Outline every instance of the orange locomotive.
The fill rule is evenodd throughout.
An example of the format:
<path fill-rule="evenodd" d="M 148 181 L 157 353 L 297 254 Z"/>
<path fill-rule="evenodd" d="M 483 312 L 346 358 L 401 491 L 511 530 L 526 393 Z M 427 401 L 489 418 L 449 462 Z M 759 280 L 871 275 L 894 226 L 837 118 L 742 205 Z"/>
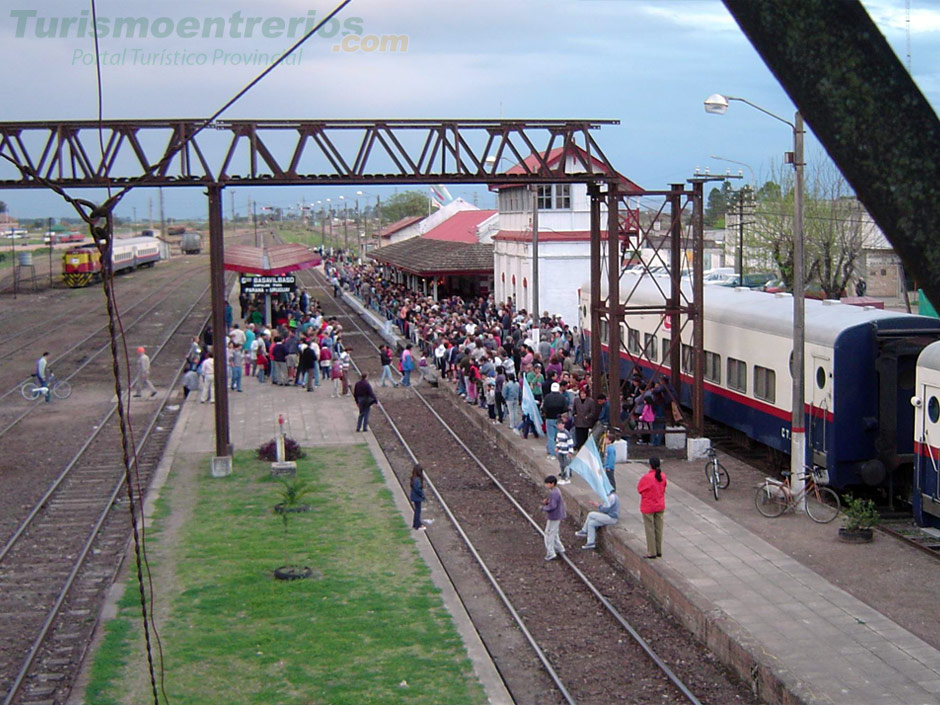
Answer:
<path fill-rule="evenodd" d="M 137 237 L 114 241 L 112 251 L 113 272 L 131 271 L 143 266 L 152 266 L 162 258 L 161 242 L 152 237 Z M 68 249 L 63 256 L 63 278 L 68 287 L 79 288 L 100 280 L 102 270 L 98 248 L 93 243 Z"/>

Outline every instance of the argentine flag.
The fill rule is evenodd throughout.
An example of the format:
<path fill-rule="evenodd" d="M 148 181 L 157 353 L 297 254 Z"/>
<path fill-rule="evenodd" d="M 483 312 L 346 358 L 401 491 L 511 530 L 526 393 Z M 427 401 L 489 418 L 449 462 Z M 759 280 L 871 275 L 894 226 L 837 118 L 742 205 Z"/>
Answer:
<path fill-rule="evenodd" d="M 602 502 L 606 502 L 608 496 L 613 490 L 607 477 L 593 436 L 589 436 L 587 440 L 575 457 L 570 462 L 569 469 L 583 478 L 601 499 Z"/>
<path fill-rule="evenodd" d="M 522 389 L 522 402 L 521 406 L 523 414 L 527 415 L 532 421 L 535 427 L 535 433 L 537 437 L 542 437 L 542 419 L 535 399 L 524 373 L 521 375 Z"/>

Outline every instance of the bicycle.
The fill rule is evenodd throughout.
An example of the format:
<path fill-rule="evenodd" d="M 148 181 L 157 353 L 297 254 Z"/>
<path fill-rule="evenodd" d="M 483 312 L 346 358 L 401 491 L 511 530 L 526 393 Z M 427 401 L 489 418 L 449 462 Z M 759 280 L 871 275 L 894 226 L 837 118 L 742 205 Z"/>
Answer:
<path fill-rule="evenodd" d="M 819 485 L 816 480 L 820 473 L 815 468 L 805 470 L 803 476 L 804 488 L 794 495 L 786 481 L 767 478 L 758 487 L 754 502 L 760 514 L 770 518 L 778 517 L 788 509 L 797 509 L 805 499 L 806 512 L 812 520 L 818 523 L 829 523 L 837 517 L 841 508 L 840 498 L 834 490 Z M 790 477 L 791 472 L 783 472 L 784 478 Z"/>
<path fill-rule="evenodd" d="M 67 399 L 71 394 L 71 384 L 64 380 L 60 380 L 50 373 L 47 382 L 48 386 L 44 386 L 39 383 L 35 374 L 21 386 L 21 393 L 23 397 L 29 401 L 33 401 L 46 394 L 51 390 L 51 394 L 60 399 Z"/>
<path fill-rule="evenodd" d="M 711 487 L 714 498 L 717 501 L 719 497 L 719 489 L 723 490 L 728 488 L 730 484 L 730 475 L 718 459 L 717 454 L 714 448 L 708 447 L 707 454 L 709 460 L 705 467 L 705 473 Z"/>

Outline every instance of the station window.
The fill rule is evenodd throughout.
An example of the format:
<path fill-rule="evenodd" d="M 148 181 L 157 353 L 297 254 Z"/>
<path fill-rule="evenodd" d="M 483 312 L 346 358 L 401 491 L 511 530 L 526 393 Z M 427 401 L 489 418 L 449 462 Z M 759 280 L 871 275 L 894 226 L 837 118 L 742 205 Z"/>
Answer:
<path fill-rule="evenodd" d="M 628 328 L 627 331 L 627 348 L 630 353 L 637 355 L 641 353 L 640 344 L 639 331 L 634 329 Z"/>
<path fill-rule="evenodd" d="M 767 368 L 755 365 L 754 370 L 754 396 L 758 399 L 771 403 L 775 403 L 775 372 Z"/>
<path fill-rule="evenodd" d="M 705 359 L 704 380 L 717 384 L 721 384 L 721 356 L 716 353 L 705 351 Z"/>
<path fill-rule="evenodd" d="M 662 349 L 662 357 L 661 362 L 666 363 L 669 357 L 670 339 L 671 338 L 663 337 L 661 351 Z"/>
<path fill-rule="evenodd" d="M 537 186 L 537 206 L 539 210 L 548 210 L 552 209 L 552 186 L 550 185 L 542 184 Z"/>
<path fill-rule="evenodd" d="M 644 353 L 649 360 L 654 362 L 658 359 L 657 343 L 657 339 L 655 335 L 646 333 L 645 335 L 644 348 Z"/>
<path fill-rule="evenodd" d="M 747 366 L 745 362 L 729 357 L 727 363 L 727 384 L 729 388 L 743 393 L 747 393 Z"/>
<path fill-rule="evenodd" d="M 692 374 L 694 365 L 694 351 L 692 345 L 682 344 L 681 347 L 681 370 L 683 373 Z"/>
<path fill-rule="evenodd" d="M 564 210 L 570 210 L 571 206 L 570 188 L 570 184 L 561 184 L 555 186 L 555 209 Z"/>

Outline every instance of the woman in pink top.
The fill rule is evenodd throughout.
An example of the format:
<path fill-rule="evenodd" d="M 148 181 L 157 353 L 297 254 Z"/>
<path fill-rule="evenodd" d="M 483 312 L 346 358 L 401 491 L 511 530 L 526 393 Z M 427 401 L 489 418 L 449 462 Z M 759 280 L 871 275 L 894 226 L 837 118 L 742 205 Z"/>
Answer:
<path fill-rule="evenodd" d="M 646 559 L 654 559 L 662 556 L 663 515 L 665 508 L 665 499 L 664 495 L 667 484 L 667 478 L 660 468 L 660 459 L 652 456 L 649 460 L 649 472 L 640 478 L 637 486 L 637 490 L 641 497 L 640 510 L 643 516 L 647 547 Z"/>

